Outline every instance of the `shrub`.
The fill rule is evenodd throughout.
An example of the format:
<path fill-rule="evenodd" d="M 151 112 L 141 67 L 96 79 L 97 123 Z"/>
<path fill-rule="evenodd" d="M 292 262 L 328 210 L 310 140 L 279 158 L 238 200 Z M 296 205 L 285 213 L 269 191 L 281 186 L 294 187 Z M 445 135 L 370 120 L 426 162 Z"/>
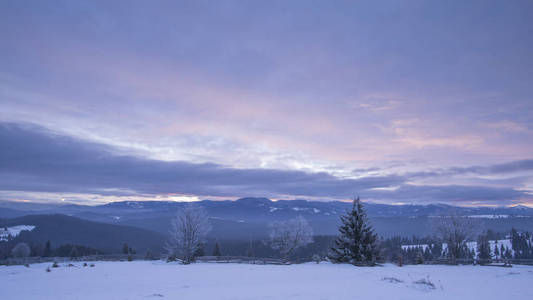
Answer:
<path fill-rule="evenodd" d="M 318 265 L 321 261 L 321 259 L 320 255 L 316 254 L 315 253 L 312 257 L 312 260 L 316 262 Z"/>
<path fill-rule="evenodd" d="M 415 281 L 412 283 L 419 285 L 424 286 L 429 289 L 435 289 L 436 287 L 434 283 L 429 280 L 429 278 L 422 278 L 422 279 Z"/>
<path fill-rule="evenodd" d="M 382 279 L 383 281 L 387 281 L 391 283 L 403 283 L 403 280 L 393 277 L 383 277 Z"/>
<path fill-rule="evenodd" d="M 423 264 L 424 262 L 424 258 L 422 252 L 418 252 L 416 258 L 416 264 Z"/>

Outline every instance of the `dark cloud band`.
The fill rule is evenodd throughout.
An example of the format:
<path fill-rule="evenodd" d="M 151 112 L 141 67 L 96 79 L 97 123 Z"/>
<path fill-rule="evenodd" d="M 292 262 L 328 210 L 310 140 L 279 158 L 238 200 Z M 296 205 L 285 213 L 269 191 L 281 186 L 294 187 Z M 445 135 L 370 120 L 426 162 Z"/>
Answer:
<path fill-rule="evenodd" d="M 179 161 L 162 161 L 127 155 L 120 155 L 113 147 L 56 134 L 38 126 L 26 124 L 0 123 L 0 139 L 3 145 L 0 149 L 0 189 L 21 191 L 120 194 L 122 190 L 142 194 L 156 194 L 177 193 L 218 196 L 240 196 L 247 195 L 277 197 L 286 195 L 333 198 L 347 198 L 356 193 L 372 199 L 420 202 L 501 201 L 520 199 L 529 196 L 524 192 L 509 188 L 498 188 L 471 186 L 418 186 L 406 184 L 409 177 L 397 175 L 364 177 L 356 179 L 342 179 L 326 173 L 309 173 L 298 171 L 267 169 L 237 169 L 211 163 L 198 164 Z M 525 161 L 488 167 L 484 170 L 499 172 L 522 169 L 529 164 Z"/>

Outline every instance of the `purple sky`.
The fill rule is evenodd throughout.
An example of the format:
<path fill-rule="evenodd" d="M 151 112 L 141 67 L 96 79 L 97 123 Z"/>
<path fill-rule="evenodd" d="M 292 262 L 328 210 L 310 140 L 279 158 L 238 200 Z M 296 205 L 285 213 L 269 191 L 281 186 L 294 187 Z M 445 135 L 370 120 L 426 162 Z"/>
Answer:
<path fill-rule="evenodd" d="M 457 205 L 492 205 L 533 204 L 533 2 L 529 1 L 196 1 L 88 1 L 8 1 L 0 1 L 0 199 L 92 203 L 122 200 L 230 199 L 246 196 L 263 196 L 278 199 L 301 198 L 319 200 L 346 199 L 357 193 L 365 200 L 386 203 L 447 203 Z"/>

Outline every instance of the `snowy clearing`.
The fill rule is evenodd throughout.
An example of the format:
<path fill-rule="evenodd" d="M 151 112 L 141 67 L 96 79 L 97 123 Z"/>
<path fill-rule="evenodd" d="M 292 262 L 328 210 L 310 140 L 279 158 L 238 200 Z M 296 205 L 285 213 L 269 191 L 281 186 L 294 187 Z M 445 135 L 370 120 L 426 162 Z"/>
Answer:
<path fill-rule="evenodd" d="M 46 272 L 49 263 L 32 265 L 28 268 L 21 266 L 0 266 L 0 280 L 2 284 L 0 299 L 149 299 L 153 298 L 176 299 L 397 299 L 533 299 L 533 266 L 515 266 L 511 268 L 472 266 L 447 266 L 425 265 L 399 267 L 392 265 L 371 268 L 346 265 L 318 264 L 310 263 L 290 266 L 200 263 L 189 265 L 169 264 L 159 261 L 137 261 L 133 262 L 95 262 L 96 267 L 82 267 L 82 263 L 76 262 L 74 267 L 67 267 L 65 263 Z"/>
<path fill-rule="evenodd" d="M 5 228 L 0 228 L 0 241 L 7 241 L 9 236 L 15 237 L 19 235 L 23 230 L 31 231 L 36 227 L 32 225 L 16 225 L 18 226 L 14 226 Z"/>

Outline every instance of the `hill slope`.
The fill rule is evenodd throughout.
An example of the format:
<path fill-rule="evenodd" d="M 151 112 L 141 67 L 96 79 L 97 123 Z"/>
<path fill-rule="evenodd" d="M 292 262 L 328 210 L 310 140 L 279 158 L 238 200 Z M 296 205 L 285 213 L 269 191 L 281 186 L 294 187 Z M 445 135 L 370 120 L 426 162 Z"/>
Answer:
<path fill-rule="evenodd" d="M 74 244 L 86 246 L 111 253 L 120 252 L 124 243 L 126 243 L 137 250 L 138 253 L 144 253 L 148 248 L 154 252 L 158 252 L 164 243 L 165 237 L 161 234 L 148 230 L 134 227 L 94 222 L 64 215 L 56 214 L 50 215 L 30 215 L 16 218 L 0 220 L 0 226 L 31 225 L 36 227 L 31 231 L 22 231 L 14 240 L 14 242 L 24 241 L 30 243 L 44 244 L 47 240 L 51 241 L 52 247 L 56 247 L 63 244 Z"/>

